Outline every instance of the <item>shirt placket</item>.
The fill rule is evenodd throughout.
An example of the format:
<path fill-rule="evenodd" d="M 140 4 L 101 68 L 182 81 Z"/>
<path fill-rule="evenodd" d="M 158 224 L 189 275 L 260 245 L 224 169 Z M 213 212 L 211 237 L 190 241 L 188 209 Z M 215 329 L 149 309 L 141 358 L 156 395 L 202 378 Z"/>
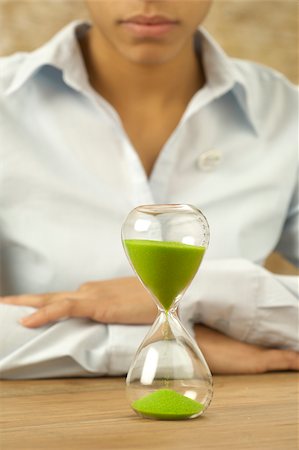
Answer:
<path fill-rule="evenodd" d="M 121 130 L 121 145 L 123 150 L 125 165 L 127 172 L 127 178 L 130 185 L 130 192 L 134 208 L 135 207 L 144 204 L 154 204 L 155 200 L 150 186 L 149 181 L 143 166 L 139 157 L 136 151 L 133 147 L 131 143 L 126 135 L 124 130 Z"/>
<path fill-rule="evenodd" d="M 137 153 L 129 139 L 124 129 L 120 118 L 117 112 L 105 99 L 101 97 L 92 89 L 89 86 L 84 93 L 94 105 L 97 108 L 103 113 L 103 110 L 116 133 L 111 137 L 115 142 L 120 151 L 120 159 L 127 182 L 128 192 L 132 208 L 143 204 L 151 204 L 155 203 L 151 190 L 148 178 L 141 161 Z"/>
<path fill-rule="evenodd" d="M 217 96 L 218 92 L 206 87 L 193 97 L 186 109 L 179 123 L 162 149 L 155 164 L 150 181 L 150 188 L 157 203 L 167 203 L 168 199 L 168 192 L 169 180 L 174 172 L 174 168 L 177 162 L 179 150 L 182 145 L 186 145 L 186 151 L 188 151 L 188 141 L 183 142 L 184 129 L 187 123 L 193 115 L 197 113 L 211 102 Z M 223 93 L 219 90 L 219 94 Z M 195 134 L 198 131 L 194 130 Z M 226 87 L 222 89 L 225 91 Z"/>

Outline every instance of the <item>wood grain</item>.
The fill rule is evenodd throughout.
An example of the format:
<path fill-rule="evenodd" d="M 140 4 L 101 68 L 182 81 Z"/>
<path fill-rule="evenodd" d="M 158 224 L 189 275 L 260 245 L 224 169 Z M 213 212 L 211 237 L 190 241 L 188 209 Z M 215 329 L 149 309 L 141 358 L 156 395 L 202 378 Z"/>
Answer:
<path fill-rule="evenodd" d="M 125 384 L 122 378 L 44 380 L 32 381 L 0 381 L 1 400 L 0 407 L 1 428 L 0 445 L 1 450 L 113 450 L 119 449 L 128 450 L 201 450 L 227 449 L 234 450 L 296 450 L 298 446 L 298 375 L 294 373 L 275 373 L 263 375 L 249 376 L 214 376 L 215 388 L 214 398 L 210 407 L 202 418 L 186 421 L 154 421 L 140 418 L 131 410 L 125 396 Z"/>

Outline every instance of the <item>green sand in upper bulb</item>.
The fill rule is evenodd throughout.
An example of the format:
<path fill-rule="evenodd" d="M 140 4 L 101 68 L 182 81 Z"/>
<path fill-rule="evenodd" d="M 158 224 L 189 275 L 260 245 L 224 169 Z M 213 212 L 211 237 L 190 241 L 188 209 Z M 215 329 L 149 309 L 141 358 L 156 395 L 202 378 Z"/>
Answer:
<path fill-rule="evenodd" d="M 205 248 L 176 242 L 157 241 L 149 240 L 125 240 L 124 243 L 130 257 L 132 263 L 143 282 L 157 298 L 166 311 L 168 311 L 174 300 L 190 283 L 197 271 L 204 255 Z"/>
<path fill-rule="evenodd" d="M 186 419 L 198 414 L 204 409 L 204 405 L 179 393 L 173 390 L 167 389 L 160 389 L 142 398 L 135 401 L 131 404 L 132 408 L 137 412 L 145 416 L 152 418 L 173 420 L 177 419 Z"/>

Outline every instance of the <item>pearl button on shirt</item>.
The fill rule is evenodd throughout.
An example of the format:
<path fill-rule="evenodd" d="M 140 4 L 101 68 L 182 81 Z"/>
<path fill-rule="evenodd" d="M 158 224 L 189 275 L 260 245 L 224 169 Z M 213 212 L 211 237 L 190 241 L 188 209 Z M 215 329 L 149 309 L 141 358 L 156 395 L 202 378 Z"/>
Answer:
<path fill-rule="evenodd" d="M 198 166 L 200 170 L 207 171 L 212 170 L 218 166 L 221 160 L 221 152 L 217 150 L 209 150 L 199 155 L 198 162 Z"/>
<path fill-rule="evenodd" d="M 160 152 L 150 177 L 146 175 L 137 152 L 133 147 L 114 108 L 90 86 L 78 42 L 90 25 L 74 21 L 42 47 L 31 53 L 20 53 L 0 59 L 0 183 L 1 295 L 74 290 L 86 281 L 116 278 L 133 274 L 122 247 L 120 236 L 121 225 L 130 210 L 140 204 L 165 203 L 189 203 L 203 211 L 210 225 L 210 245 L 200 269 L 181 303 L 180 313 L 183 321 L 192 334 L 194 323 L 203 323 L 238 339 L 264 345 L 298 349 L 298 277 L 273 275 L 262 267 L 264 259 L 276 249 L 294 264 L 299 265 L 298 244 L 298 90 L 280 74 L 266 67 L 228 57 L 204 29 L 199 29 L 195 37 L 196 51 L 201 54 L 206 77 L 206 85 L 193 96 L 176 128 Z M 82 319 L 65 320 L 36 329 L 25 329 L 16 321 L 34 309 L 2 304 L 0 308 L 0 373 L 3 378 L 29 378 L 59 376 L 118 375 L 126 372 L 135 352 L 149 326 L 106 325 Z"/>

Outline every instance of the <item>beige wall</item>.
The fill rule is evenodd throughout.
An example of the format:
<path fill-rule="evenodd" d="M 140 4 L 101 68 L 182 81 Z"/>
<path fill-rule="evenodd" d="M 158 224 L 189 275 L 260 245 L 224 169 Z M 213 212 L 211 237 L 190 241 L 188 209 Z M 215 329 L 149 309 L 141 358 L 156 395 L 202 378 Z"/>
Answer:
<path fill-rule="evenodd" d="M 216 0 L 206 23 L 207 27 L 231 55 L 257 61 L 275 68 L 282 72 L 294 82 L 298 82 L 298 2 L 291 0 L 250 0 L 238 0 L 232 1 Z M 16 51 L 29 50 L 37 47 L 45 41 L 65 24 L 74 19 L 89 17 L 83 1 L 77 0 L 68 1 L 50 0 L 28 0 L 24 1 L 0 0 L 0 55 L 5 55 Z"/>

